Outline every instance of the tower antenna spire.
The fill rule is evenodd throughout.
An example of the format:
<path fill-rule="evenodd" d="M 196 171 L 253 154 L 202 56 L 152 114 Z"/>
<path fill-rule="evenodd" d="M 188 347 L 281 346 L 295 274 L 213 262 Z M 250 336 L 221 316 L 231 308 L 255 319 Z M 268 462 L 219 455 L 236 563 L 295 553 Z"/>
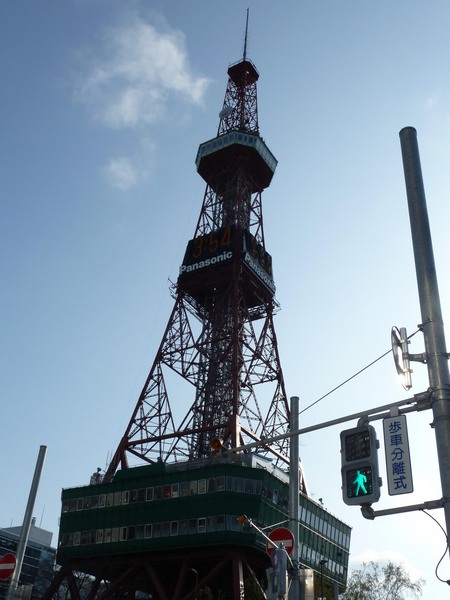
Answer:
<path fill-rule="evenodd" d="M 245 61 L 247 57 L 247 48 L 248 30 L 249 12 L 249 8 L 247 8 L 246 20 L 245 37 L 244 41 L 243 60 Z"/>

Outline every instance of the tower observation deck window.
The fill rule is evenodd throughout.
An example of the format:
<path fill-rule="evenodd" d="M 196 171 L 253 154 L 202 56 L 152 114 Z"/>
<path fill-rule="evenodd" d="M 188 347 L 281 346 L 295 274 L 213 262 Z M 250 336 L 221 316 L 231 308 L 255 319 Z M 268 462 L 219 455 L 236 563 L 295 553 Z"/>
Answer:
<path fill-rule="evenodd" d="M 236 131 L 231 131 L 218 137 L 201 144 L 198 151 L 196 159 L 196 168 L 200 175 L 208 181 L 211 171 L 218 162 L 222 163 L 228 157 L 245 155 L 252 165 L 253 174 L 258 177 L 263 188 L 268 186 L 275 171 L 278 162 L 263 140 L 258 134 L 244 133 Z"/>

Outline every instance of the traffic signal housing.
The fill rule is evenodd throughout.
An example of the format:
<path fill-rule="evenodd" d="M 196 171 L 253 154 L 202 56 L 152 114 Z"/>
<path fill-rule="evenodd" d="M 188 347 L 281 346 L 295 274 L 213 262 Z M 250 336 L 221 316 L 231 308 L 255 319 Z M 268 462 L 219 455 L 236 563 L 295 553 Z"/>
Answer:
<path fill-rule="evenodd" d="M 287 556 L 286 551 L 283 545 L 278 548 L 276 548 L 272 554 L 272 592 L 276 594 L 276 598 L 285 598 L 286 593 L 288 588 L 287 583 Z"/>
<path fill-rule="evenodd" d="M 375 429 L 370 425 L 365 425 L 343 431 L 340 435 L 341 441 L 341 458 L 342 490 L 344 503 L 348 505 L 356 505 L 371 504 L 380 500 L 380 491 L 381 481 L 379 477 L 378 460 L 378 442 Z"/>

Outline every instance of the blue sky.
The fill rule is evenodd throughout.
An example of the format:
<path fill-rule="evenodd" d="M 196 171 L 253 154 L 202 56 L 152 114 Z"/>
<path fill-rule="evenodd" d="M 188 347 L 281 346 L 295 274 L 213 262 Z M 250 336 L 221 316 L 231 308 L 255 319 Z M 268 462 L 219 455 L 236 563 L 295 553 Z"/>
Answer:
<path fill-rule="evenodd" d="M 57 535 L 61 488 L 84 484 L 99 465 L 103 468 L 123 433 L 162 336 L 172 305 L 168 287 L 176 278 L 187 241 L 193 235 L 205 188 L 193 165 L 199 144 L 215 135 L 225 90 L 227 66 L 242 56 L 246 7 L 250 8 L 248 55 L 260 71 L 258 94 L 261 134 L 280 163 L 272 183 L 263 196 L 266 246 L 272 255 L 280 309 L 275 324 L 288 394 L 299 396 L 304 409 L 389 349 L 392 324 L 415 332 L 420 317 L 398 131 L 409 124 L 417 128 L 444 318 L 450 313 L 450 284 L 447 275 L 450 211 L 450 50 L 448 2 L 292 0 L 215 3 L 207 0 L 134 2 L 87 0 L 16 2 L 6 0 L 0 4 L 1 224 L 1 366 L 3 463 L 0 500 L 0 526 L 19 525 L 22 520 L 40 444 L 49 446 L 35 511 L 38 524 Z M 442 597 L 444 586 L 435 580 L 434 569 L 445 549 L 445 538 L 435 523 L 420 512 L 365 521 L 357 508 L 343 505 L 340 489 L 339 433 L 345 426 L 306 435 L 301 439 L 301 454 L 311 494 L 353 527 L 352 561 L 391 558 L 404 561 L 413 575 L 427 579 L 423 600 Z M 303 427 L 406 398 L 428 388 L 426 367 L 416 363 L 409 395 L 399 385 L 390 355 L 301 415 Z M 431 413 L 408 415 L 415 492 L 398 500 L 389 497 L 385 487 L 378 509 L 441 497 Z M 412 339 L 411 352 L 424 351 L 420 333 Z M 450 579 L 448 560 L 439 569 L 441 578 Z"/>

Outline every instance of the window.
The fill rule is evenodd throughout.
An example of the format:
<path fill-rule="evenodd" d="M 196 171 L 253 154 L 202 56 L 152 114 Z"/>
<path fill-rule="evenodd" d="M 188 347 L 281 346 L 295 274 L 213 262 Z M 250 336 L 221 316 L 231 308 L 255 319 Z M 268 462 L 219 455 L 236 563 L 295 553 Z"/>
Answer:
<path fill-rule="evenodd" d="M 305 518 L 306 510 L 304 506 L 300 506 L 300 520 L 301 522 L 305 522 Z"/>
<path fill-rule="evenodd" d="M 105 494 L 103 494 L 99 496 L 99 500 L 98 505 L 99 508 L 105 508 L 106 498 Z"/>
<path fill-rule="evenodd" d="M 102 543 L 103 543 L 104 535 L 104 530 L 102 529 L 100 529 L 96 531 L 96 540 L 95 540 L 97 544 Z"/>
<path fill-rule="evenodd" d="M 170 522 L 164 522 L 162 525 L 162 536 L 165 537 L 169 536 L 170 534 Z"/>
<path fill-rule="evenodd" d="M 188 495 L 188 493 L 189 487 L 188 482 L 181 482 L 180 485 L 180 496 L 182 496 L 183 497 Z"/>
<path fill-rule="evenodd" d="M 161 536 L 161 525 L 160 523 L 156 523 L 154 524 L 153 525 L 153 538 L 160 538 Z"/>
<path fill-rule="evenodd" d="M 164 499 L 170 499 L 171 497 L 171 484 L 164 486 Z"/>
<path fill-rule="evenodd" d="M 197 489 L 198 489 L 196 480 L 189 482 L 189 495 L 193 495 L 197 494 Z"/>
<path fill-rule="evenodd" d="M 117 542 L 119 539 L 119 535 L 120 531 L 118 527 L 114 527 L 116 528 L 112 528 L 112 532 L 111 541 L 113 542 Z"/>
<path fill-rule="evenodd" d="M 115 492 L 114 497 L 114 505 L 116 506 L 121 505 L 122 499 L 122 493 L 120 492 Z"/>
<path fill-rule="evenodd" d="M 138 502 L 144 502 L 146 499 L 146 489 L 144 488 L 142 488 L 138 490 Z"/>
<path fill-rule="evenodd" d="M 204 479 L 200 479 L 198 482 L 198 494 L 204 494 L 206 491 L 206 480 Z"/>
<path fill-rule="evenodd" d="M 78 498 L 77 501 L 77 511 L 79 510 L 83 510 L 83 498 Z"/>
<path fill-rule="evenodd" d="M 109 528 L 104 530 L 104 543 L 109 543 L 111 542 L 112 532 L 111 528 Z"/>
<path fill-rule="evenodd" d="M 225 478 L 224 476 L 220 476 L 216 478 L 217 484 L 217 491 L 223 491 L 225 488 Z"/>
<path fill-rule="evenodd" d="M 320 522 L 319 515 L 314 515 L 314 528 L 316 531 L 320 531 Z"/>
<path fill-rule="evenodd" d="M 186 535 L 188 532 L 188 520 L 184 519 L 186 520 L 180 520 L 179 523 L 179 535 Z"/>
<path fill-rule="evenodd" d="M 89 532 L 87 531 L 82 531 L 81 534 L 80 544 L 83 545 L 87 545 L 89 541 Z"/>
<path fill-rule="evenodd" d="M 80 532 L 74 532 L 74 536 L 73 545 L 76 546 L 80 545 L 80 536 L 81 538 Z"/>
<path fill-rule="evenodd" d="M 146 489 L 146 501 L 153 501 L 154 493 L 153 495 L 154 489 L 153 487 L 150 487 Z"/>
<path fill-rule="evenodd" d="M 301 544 L 300 547 L 300 556 L 303 561 L 306 561 L 307 548 L 305 544 Z"/>
<path fill-rule="evenodd" d="M 216 518 L 213 516 L 207 518 L 207 531 L 210 532 L 215 532 L 216 530 Z"/>
<path fill-rule="evenodd" d="M 172 498 L 178 498 L 179 494 L 179 484 L 177 483 L 173 483 L 172 485 L 171 494 Z"/>
<path fill-rule="evenodd" d="M 120 528 L 120 539 L 121 541 L 125 541 L 127 538 L 128 528 L 125 526 Z"/>
<path fill-rule="evenodd" d="M 206 518 L 198 518 L 198 533 L 205 533 L 206 531 Z"/>
<path fill-rule="evenodd" d="M 172 521 L 171 524 L 171 529 L 170 534 L 171 536 L 175 536 L 178 535 L 178 521 Z"/>
<path fill-rule="evenodd" d="M 245 493 L 249 494 L 253 494 L 254 492 L 254 480 L 250 479 L 245 479 Z"/>
<path fill-rule="evenodd" d="M 196 533 L 197 533 L 197 519 L 189 519 L 188 528 L 189 534 Z"/>
<path fill-rule="evenodd" d="M 215 492 L 216 490 L 216 478 L 209 478 L 208 481 L 208 492 Z"/>
<path fill-rule="evenodd" d="M 136 490 L 131 490 L 129 494 L 129 499 L 130 503 L 136 503 L 138 498 L 137 499 L 138 493 L 138 491 Z"/>
<path fill-rule="evenodd" d="M 128 490 L 123 492 L 122 493 L 122 504 L 128 504 L 129 502 L 130 495 Z"/>
<path fill-rule="evenodd" d="M 113 506 L 114 504 L 114 494 L 112 493 L 108 493 L 106 497 L 106 506 L 109 507 Z"/>
<path fill-rule="evenodd" d="M 151 538 L 152 536 L 152 525 L 151 523 L 145 525 L 145 534 L 144 532 L 145 538 Z"/>
<path fill-rule="evenodd" d="M 240 477 L 235 477 L 234 480 L 234 491 L 239 492 L 243 492 L 244 486 L 244 479 Z"/>
<path fill-rule="evenodd" d="M 163 491 L 162 486 L 156 486 L 154 489 L 154 499 L 157 500 L 158 500 L 162 499 Z"/>

